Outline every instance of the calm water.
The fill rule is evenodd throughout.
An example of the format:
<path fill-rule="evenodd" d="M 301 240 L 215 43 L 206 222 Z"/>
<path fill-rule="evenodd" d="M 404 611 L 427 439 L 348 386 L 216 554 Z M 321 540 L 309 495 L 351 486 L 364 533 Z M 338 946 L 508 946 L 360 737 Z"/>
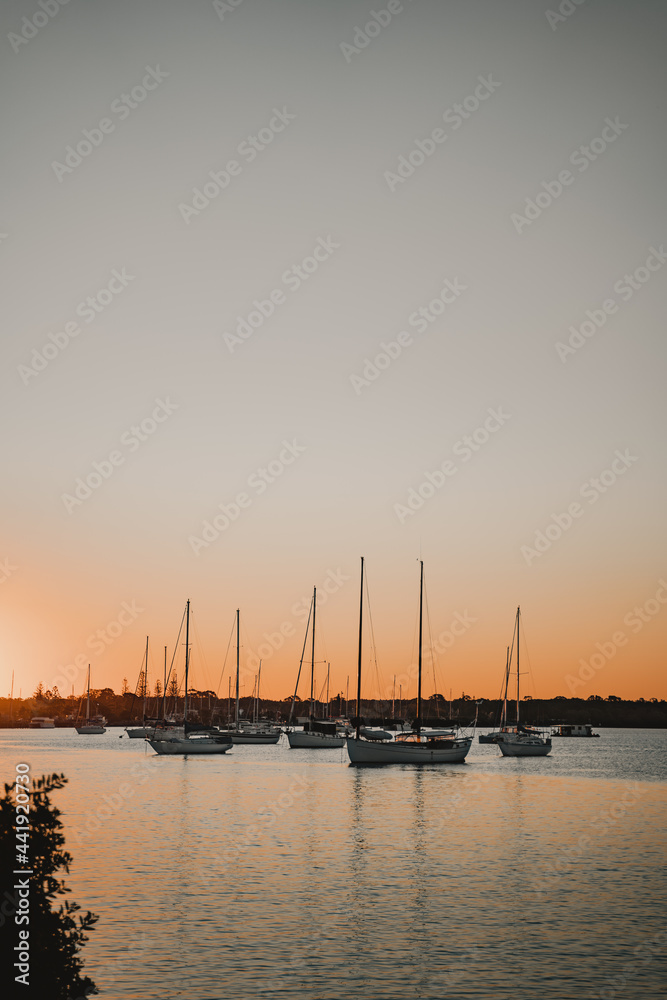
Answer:
<path fill-rule="evenodd" d="M 555 740 L 550 759 L 504 759 L 495 746 L 475 745 L 465 765 L 353 769 L 344 751 L 290 751 L 288 747 L 237 747 L 222 757 L 157 758 L 150 749 L 112 729 L 100 737 L 80 737 L 73 731 L 0 730 L 3 775 L 11 776 L 16 761 L 29 762 L 34 776 L 64 770 L 71 783 L 52 797 L 64 814 L 68 846 L 74 857 L 70 897 L 101 916 L 85 950 L 86 969 L 106 996 L 123 1000 L 222 1000 L 227 997 L 314 1000 L 489 998 L 571 1000 L 591 997 L 664 998 L 667 888 L 664 833 L 667 810 L 667 731 L 603 730 L 599 740 Z"/>

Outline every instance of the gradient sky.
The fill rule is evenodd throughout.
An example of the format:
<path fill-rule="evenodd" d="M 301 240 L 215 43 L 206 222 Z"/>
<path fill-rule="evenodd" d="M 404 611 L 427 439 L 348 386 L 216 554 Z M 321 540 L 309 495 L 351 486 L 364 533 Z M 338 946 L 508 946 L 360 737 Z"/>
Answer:
<path fill-rule="evenodd" d="M 186 598 L 191 600 L 200 641 L 193 651 L 194 685 L 217 688 L 236 607 L 242 614 L 246 694 L 263 644 L 263 689 L 268 697 L 292 691 L 305 625 L 302 603 L 315 586 L 335 590 L 318 609 L 318 687 L 331 661 L 332 692 L 356 672 L 359 555 L 367 560 L 379 683 L 370 642 L 365 650 L 366 696 L 389 689 L 415 660 L 419 557 L 424 558 L 432 639 L 442 636 L 436 684 L 445 693 L 497 696 L 516 606 L 522 604 L 532 676 L 524 690 L 539 695 L 665 697 L 664 3 L 587 0 L 561 21 L 556 2 L 71 2 L 47 18 L 31 0 L 3 7 L 1 71 L 6 152 L 0 250 L 4 258 L 5 364 L 1 367 L 5 438 L 0 691 L 51 687 L 67 664 L 91 662 L 93 686 L 134 686 L 148 633 L 156 669 L 167 643 L 171 654 Z M 278 288 L 272 313 L 247 339 L 233 343 L 239 321 Z M 236 159 L 236 173 L 196 215 L 188 207 L 211 176 Z M 245 492 L 245 508 L 218 536 L 200 547 L 204 525 Z M 451 473 L 417 511 L 405 512 L 428 474 L 444 467 Z M 67 500 L 96 464 L 111 472 L 79 505 Z M 124 603 L 140 608 L 101 651 L 94 634 L 117 620 Z M 354 380 L 384 348 L 400 353 L 366 385 Z M 90 133 L 97 145 L 65 172 L 67 151 Z M 281 461 L 261 493 L 256 471 Z M 274 650 L 264 639 L 282 628 L 291 634 Z M 566 354 L 571 328 L 590 323 Z M 265 136 L 250 163 L 248 136 Z M 87 298 L 103 293 L 90 323 Z M 84 669 L 74 669 L 75 692 L 83 687 Z M 477 433 L 476 451 L 466 451 L 465 436 Z"/>

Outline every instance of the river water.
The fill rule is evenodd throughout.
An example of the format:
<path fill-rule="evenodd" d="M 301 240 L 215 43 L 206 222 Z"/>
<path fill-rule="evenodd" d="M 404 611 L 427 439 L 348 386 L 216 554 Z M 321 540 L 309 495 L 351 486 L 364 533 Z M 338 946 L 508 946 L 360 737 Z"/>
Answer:
<path fill-rule="evenodd" d="M 70 898 L 101 916 L 83 951 L 86 969 L 106 997 L 122 1000 L 212 1000 L 268 998 L 287 1000 L 442 1000 L 446 997 L 570 1000 L 593 997 L 664 998 L 667 895 L 664 833 L 667 816 L 667 731 L 601 730 L 601 739 L 555 739 L 550 758 L 504 759 L 495 746 L 474 745 L 465 765 L 350 768 L 345 750 L 290 750 L 286 743 L 268 747 L 238 747 L 219 757 L 157 758 L 145 744 L 111 728 L 104 736 L 80 736 L 69 730 L 0 730 L 0 752 L 5 780 L 11 780 L 16 762 L 28 762 L 33 777 L 62 770 L 70 783 L 51 798 L 62 809 L 68 848 L 73 855 Z"/>

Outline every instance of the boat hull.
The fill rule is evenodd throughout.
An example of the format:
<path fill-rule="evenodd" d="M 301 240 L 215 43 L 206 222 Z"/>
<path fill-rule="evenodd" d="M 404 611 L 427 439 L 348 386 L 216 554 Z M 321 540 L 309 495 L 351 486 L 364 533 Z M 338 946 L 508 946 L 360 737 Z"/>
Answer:
<path fill-rule="evenodd" d="M 290 748 L 296 749 L 301 748 L 323 749 L 332 748 L 339 748 L 345 745 L 347 739 L 343 736 L 335 736 L 316 732 L 295 731 L 286 733 Z"/>
<path fill-rule="evenodd" d="M 478 738 L 479 744 L 496 744 L 499 740 L 497 738 L 498 734 L 490 733 L 492 734 L 479 734 Z"/>
<path fill-rule="evenodd" d="M 147 737 L 151 736 L 154 730 L 152 728 L 144 727 L 139 728 L 126 730 L 128 736 L 132 739 L 143 739 Z"/>
<path fill-rule="evenodd" d="M 76 727 L 76 733 L 83 735 L 100 735 L 106 733 L 106 729 L 102 726 L 96 725 L 85 725 L 83 726 Z"/>
<path fill-rule="evenodd" d="M 460 763 L 464 761 L 471 747 L 472 737 L 454 741 L 452 746 L 431 746 L 427 743 L 387 742 L 370 742 L 357 738 L 346 741 L 351 764 L 398 764 L 415 763 L 424 764 L 447 763 Z"/>
<path fill-rule="evenodd" d="M 148 742 L 158 755 L 200 755 L 223 754 L 229 751 L 232 747 L 231 743 L 209 740 L 167 739 L 155 740 L 149 738 Z"/>
<path fill-rule="evenodd" d="M 551 750 L 551 743 L 546 743 L 540 744 L 524 742 L 516 742 L 504 740 L 498 743 L 503 756 L 512 757 L 540 757 L 548 755 Z"/>
<path fill-rule="evenodd" d="M 221 730 L 221 734 L 231 738 L 232 743 L 242 745 L 274 745 L 278 743 L 282 734 L 282 730 L 274 731 L 245 731 L 239 730 Z"/>

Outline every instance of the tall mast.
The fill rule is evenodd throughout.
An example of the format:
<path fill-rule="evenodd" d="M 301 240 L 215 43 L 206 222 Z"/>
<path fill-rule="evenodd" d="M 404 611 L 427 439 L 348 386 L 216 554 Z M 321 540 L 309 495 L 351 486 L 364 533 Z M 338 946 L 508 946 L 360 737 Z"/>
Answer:
<path fill-rule="evenodd" d="M 517 719 L 517 729 L 519 724 L 520 700 L 520 670 L 519 655 L 520 639 L 519 635 L 520 631 L 520 607 L 517 607 L 516 625 L 517 635 L 517 699 L 516 703 Z"/>
<path fill-rule="evenodd" d="M 163 694 L 163 698 L 162 713 L 163 721 L 166 717 L 166 699 L 167 677 L 167 647 L 165 644 L 164 651 L 164 673 Z"/>
<path fill-rule="evenodd" d="M 313 609 L 312 600 L 309 610 L 307 623 L 297 676 L 296 682 L 288 719 L 288 725 L 291 725 L 294 712 L 296 698 L 298 691 L 298 687 L 306 649 L 311 617 Z"/>
<path fill-rule="evenodd" d="M 259 722 L 259 710 L 260 694 L 261 672 L 261 666 L 262 662 L 260 658 L 259 664 L 257 680 L 257 685 L 256 708 L 256 721 Z"/>
<path fill-rule="evenodd" d="M 507 725 L 507 698 L 510 670 L 510 647 L 507 647 L 506 660 L 505 685 L 500 725 Z"/>
<path fill-rule="evenodd" d="M 186 640 L 185 644 L 186 648 L 185 653 L 185 683 L 184 706 L 184 730 L 187 736 L 188 693 L 188 681 L 189 659 L 189 623 L 190 601 L 188 598 L 186 606 Z"/>
<path fill-rule="evenodd" d="M 420 559 L 420 588 L 419 611 L 419 640 L 418 663 L 418 681 L 417 704 L 416 730 L 419 734 L 421 726 L 421 693 L 422 671 L 422 637 L 423 615 L 423 561 Z"/>
<path fill-rule="evenodd" d="M 87 703 L 86 720 L 88 723 L 89 719 L 90 695 L 90 664 L 88 664 L 87 692 Z"/>
<path fill-rule="evenodd" d="M 236 666 L 236 727 L 238 730 L 239 722 L 239 678 L 240 674 L 239 670 L 240 656 L 240 626 L 239 609 L 237 609 L 236 616 L 237 649 Z"/>
<path fill-rule="evenodd" d="M 147 678 L 148 656 L 149 638 L 147 635 L 146 644 L 144 667 L 143 690 L 143 717 L 144 723 L 146 718 L 146 710 L 147 688 Z"/>
<path fill-rule="evenodd" d="M 363 611 L 363 593 L 364 571 L 364 557 L 361 557 L 361 573 L 360 596 L 359 629 L 358 656 L 358 677 L 357 690 L 356 713 L 357 720 L 356 729 L 356 737 L 359 738 L 360 734 L 361 691 L 362 648 L 362 633 Z"/>
<path fill-rule="evenodd" d="M 327 697 L 326 718 L 330 717 L 330 664 L 328 661 L 327 666 Z"/>
<path fill-rule="evenodd" d="M 309 730 L 312 730 L 312 720 L 314 716 L 314 673 L 315 639 L 316 617 L 316 587 L 314 587 L 313 596 L 313 624 L 312 633 L 311 656 L 311 681 L 310 704 L 310 711 Z"/>

